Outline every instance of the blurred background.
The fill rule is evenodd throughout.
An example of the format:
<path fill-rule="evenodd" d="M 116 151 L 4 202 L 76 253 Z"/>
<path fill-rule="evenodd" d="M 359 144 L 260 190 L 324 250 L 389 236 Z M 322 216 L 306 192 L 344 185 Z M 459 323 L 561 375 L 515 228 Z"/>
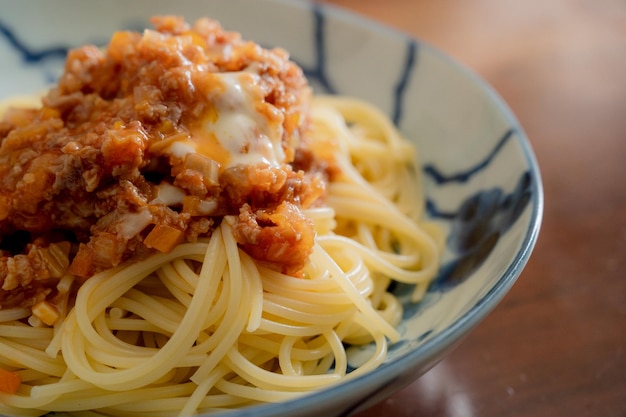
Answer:
<path fill-rule="evenodd" d="M 494 312 L 450 356 L 423 377 L 376 407 L 360 413 L 358 417 L 388 416 L 521 417 L 587 416 L 626 417 L 626 0 L 326 0 L 330 3 L 364 15 L 414 36 L 442 50 L 487 80 L 501 95 L 519 119 L 531 141 L 542 172 L 545 195 L 544 225 L 529 264 L 512 290 Z"/>

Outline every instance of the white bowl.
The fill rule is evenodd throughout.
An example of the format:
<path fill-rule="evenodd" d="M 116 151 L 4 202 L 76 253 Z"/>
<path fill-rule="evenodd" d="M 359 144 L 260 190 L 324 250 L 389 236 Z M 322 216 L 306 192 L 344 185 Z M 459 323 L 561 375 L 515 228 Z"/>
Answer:
<path fill-rule="evenodd" d="M 104 44 L 114 30 L 146 28 L 148 16 L 159 14 L 181 14 L 190 22 L 203 15 L 215 18 L 227 29 L 241 32 L 244 37 L 266 46 L 279 46 L 289 51 L 293 59 L 301 65 L 316 91 L 354 96 L 369 101 L 390 115 L 401 131 L 417 145 L 424 168 L 428 215 L 442 224 L 447 233 L 447 245 L 439 275 L 422 302 L 413 306 L 407 301 L 401 326 L 402 341 L 390 347 L 389 357 L 382 366 L 369 374 L 289 402 L 264 405 L 229 413 L 233 416 L 345 416 L 374 404 L 423 374 L 445 355 L 494 308 L 512 286 L 526 264 L 538 235 L 543 207 L 542 185 L 538 168 L 527 138 L 506 105 L 486 83 L 440 52 L 416 40 L 372 22 L 336 9 L 300 1 L 274 0 L 253 1 L 235 0 L 122 1 L 92 2 L 59 0 L 52 2 L 29 3 L 2 1 L 0 20 L 0 98 L 38 92 L 54 81 L 61 71 L 66 49 L 86 43 Z M 398 284 L 395 290 L 403 299 L 409 290 Z"/>

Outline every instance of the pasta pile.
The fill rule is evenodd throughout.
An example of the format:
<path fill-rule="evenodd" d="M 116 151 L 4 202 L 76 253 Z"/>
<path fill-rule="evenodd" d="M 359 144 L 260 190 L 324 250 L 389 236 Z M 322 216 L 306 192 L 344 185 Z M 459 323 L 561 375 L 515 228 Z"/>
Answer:
<path fill-rule="evenodd" d="M 15 393 L 0 392 L 0 414 L 35 417 L 55 410 L 78 416 L 186 416 L 254 405 L 258 403 L 287 401 L 309 392 L 367 373 L 384 362 L 388 344 L 401 338 L 396 327 L 401 318 L 402 304 L 387 290 L 392 280 L 415 285 L 412 301 L 420 301 L 437 270 L 441 239 L 435 226 L 424 221 L 420 171 L 412 144 L 402 138 L 387 118 L 364 102 L 340 97 L 314 97 L 311 111 L 313 142 L 317 152 L 333 152 L 341 173 L 330 183 L 327 205 L 308 209 L 305 214 L 315 223 L 316 238 L 313 252 L 300 277 L 287 276 L 256 261 L 239 248 L 233 236 L 231 217 L 226 216 L 210 238 L 178 245 L 170 253 L 153 255 L 144 260 L 129 262 L 99 273 L 86 281 L 72 300 L 69 290 L 73 278 L 69 275 L 60 281 L 57 290 L 68 297 L 63 317 L 52 327 L 26 324 L 31 311 L 20 308 L 0 310 L 0 368 L 18 375 L 21 382 Z M 374 343 L 375 352 L 368 361 L 354 369 L 348 365 L 346 346 Z"/>

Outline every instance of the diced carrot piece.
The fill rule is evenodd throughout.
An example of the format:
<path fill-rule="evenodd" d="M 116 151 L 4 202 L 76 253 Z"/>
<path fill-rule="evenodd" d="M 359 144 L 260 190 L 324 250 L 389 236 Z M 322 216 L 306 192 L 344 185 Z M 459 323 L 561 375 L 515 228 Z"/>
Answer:
<path fill-rule="evenodd" d="M 69 272 L 81 278 L 85 278 L 91 276 L 95 270 L 94 259 L 94 255 L 93 251 L 90 247 L 86 245 L 81 243 L 78 251 L 71 264 L 69 268 Z"/>
<path fill-rule="evenodd" d="M 60 117 L 60 113 L 57 109 L 50 107 L 43 107 L 41 111 L 41 114 L 44 120 L 49 119 L 56 118 Z"/>
<path fill-rule="evenodd" d="M 21 379 L 20 375 L 15 372 L 5 370 L 0 367 L 0 392 L 11 394 L 15 394 L 17 391 L 21 383 Z"/>
<path fill-rule="evenodd" d="M 89 244 L 93 249 L 94 261 L 96 267 L 100 267 L 109 268 L 118 265 L 122 260 L 124 246 L 120 237 L 115 234 L 107 232 L 102 232 L 92 238 Z"/>
<path fill-rule="evenodd" d="M 171 226 L 164 224 L 157 224 L 144 240 L 143 242 L 146 247 L 155 249 L 163 253 L 168 253 L 183 239 L 183 231 Z"/>
<path fill-rule="evenodd" d="M 134 44 L 136 40 L 136 35 L 130 32 L 126 31 L 119 31 L 114 33 L 109 42 L 109 45 L 107 49 L 107 53 L 115 60 L 124 60 L 123 55 L 128 46 Z"/>

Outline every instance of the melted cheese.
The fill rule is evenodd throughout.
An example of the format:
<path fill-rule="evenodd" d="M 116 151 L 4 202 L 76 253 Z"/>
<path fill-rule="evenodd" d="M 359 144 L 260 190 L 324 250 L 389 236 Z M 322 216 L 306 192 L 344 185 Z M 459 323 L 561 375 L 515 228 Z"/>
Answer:
<path fill-rule="evenodd" d="M 272 105 L 264 102 L 264 96 L 259 85 L 260 77 L 256 74 L 248 72 L 234 72 L 208 74 L 210 89 L 206 92 L 210 108 L 200 119 L 197 127 L 192 130 L 191 140 L 173 143 L 168 150 L 171 154 L 180 157 L 192 152 L 200 153 L 218 162 L 221 170 L 236 165 L 268 164 L 274 166 L 278 166 L 285 162 L 285 155 L 281 145 L 283 135 L 282 116 Z"/>

